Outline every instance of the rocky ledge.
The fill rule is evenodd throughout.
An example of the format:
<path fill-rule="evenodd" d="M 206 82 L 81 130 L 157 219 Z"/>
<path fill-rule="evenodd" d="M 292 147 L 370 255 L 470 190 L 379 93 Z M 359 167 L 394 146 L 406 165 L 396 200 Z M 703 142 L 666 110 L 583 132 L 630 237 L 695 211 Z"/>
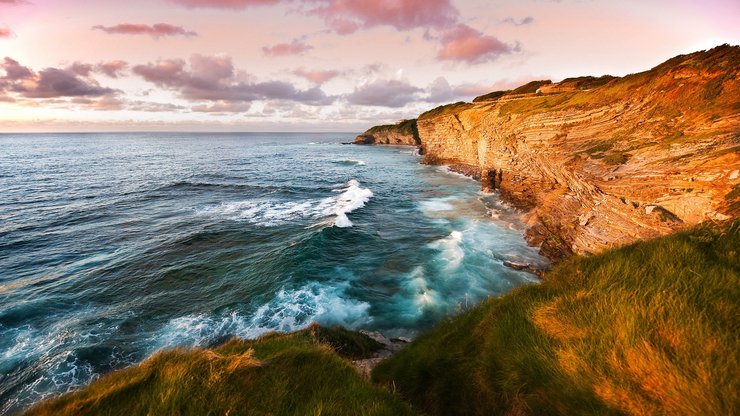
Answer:
<path fill-rule="evenodd" d="M 395 124 L 391 125 L 386 125 L 376 126 L 357 136 L 354 142 L 356 144 L 374 144 L 397 145 L 409 145 L 416 146 L 420 145 L 416 119 L 410 120 L 402 120 Z"/>
<path fill-rule="evenodd" d="M 480 179 L 485 189 L 497 191 L 507 200 L 527 213 L 527 241 L 540 247 L 543 254 L 556 261 L 572 254 L 587 254 L 662 235 L 708 220 L 723 220 L 739 216 L 740 204 L 740 85 L 738 78 L 740 47 L 725 45 L 713 49 L 675 57 L 648 71 L 621 77 L 590 77 L 570 78 L 558 83 L 536 81 L 511 91 L 498 91 L 476 98 L 473 103 L 462 102 L 439 107 L 396 125 L 374 127 L 358 137 L 355 144 L 405 144 L 418 146 L 427 164 L 445 164 Z"/>

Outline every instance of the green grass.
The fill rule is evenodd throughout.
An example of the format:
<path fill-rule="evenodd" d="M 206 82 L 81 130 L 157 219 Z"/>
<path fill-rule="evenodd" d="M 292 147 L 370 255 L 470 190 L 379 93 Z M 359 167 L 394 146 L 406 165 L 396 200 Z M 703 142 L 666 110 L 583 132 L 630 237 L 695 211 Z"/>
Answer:
<path fill-rule="evenodd" d="M 479 96 L 475 97 L 472 102 L 476 103 L 486 101 L 494 101 L 510 93 L 510 90 L 499 90 L 501 91 L 496 91 L 492 92 Z"/>
<path fill-rule="evenodd" d="M 397 130 L 400 134 L 409 135 L 413 135 L 414 137 L 418 137 L 418 132 L 416 124 L 416 119 L 410 119 L 404 120 L 396 124 L 385 125 L 375 126 L 366 131 L 365 134 L 371 134 L 391 130 Z"/>
<path fill-rule="evenodd" d="M 467 109 L 471 108 L 474 105 L 472 104 L 461 101 L 451 104 L 439 106 L 431 110 L 425 112 L 418 116 L 418 120 L 429 118 L 445 115 L 455 115 Z"/>
<path fill-rule="evenodd" d="M 532 81 L 521 86 L 516 88 L 509 93 L 511 95 L 520 94 L 535 93 L 541 86 L 546 85 L 552 84 L 552 80 L 538 80 L 536 81 Z"/>
<path fill-rule="evenodd" d="M 548 273 L 541 284 L 520 288 L 502 297 L 489 300 L 458 317 L 447 320 L 389 360 L 380 364 L 373 373 L 374 381 L 393 386 L 420 410 L 432 415 L 546 414 L 661 414 L 682 415 L 735 414 L 740 406 L 740 350 L 737 343 L 740 332 L 740 221 L 719 226 L 705 226 L 587 258 L 572 258 Z"/>
<path fill-rule="evenodd" d="M 361 334 L 339 329 L 314 328 L 290 334 L 270 334 L 253 341 L 233 339 L 212 350 L 192 349 L 178 349 L 161 352 L 139 365 L 109 374 L 84 389 L 43 403 L 29 410 L 28 415 L 349 415 L 413 415 L 411 408 L 391 393 L 364 380 L 342 355 L 354 358 L 365 356 L 380 345 Z"/>

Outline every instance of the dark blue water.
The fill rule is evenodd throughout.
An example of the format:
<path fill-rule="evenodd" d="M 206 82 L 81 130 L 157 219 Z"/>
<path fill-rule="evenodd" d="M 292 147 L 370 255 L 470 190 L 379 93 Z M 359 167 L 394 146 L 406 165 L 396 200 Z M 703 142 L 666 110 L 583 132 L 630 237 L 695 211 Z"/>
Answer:
<path fill-rule="evenodd" d="M 533 276 L 501 266 L 504 259 L 542 263 L 535 251 L 525 245 L 517 215 L 500 203 L 496 195 L 480 194 L 478 183 L 436 167 L 420 165 L 411 148 L 340 145 L 353 137 L 348 134 L 134 134 L 0 135 L 0 414 L 15 411 L 44 397 L 73 389 L 108 371 L 135 363 L 164 347 L 214 344 L 231 335 L 254 337 L 271 330 L 290 331 L 316 322 L 409 336 L 478 301 L 534 280 Z"/>

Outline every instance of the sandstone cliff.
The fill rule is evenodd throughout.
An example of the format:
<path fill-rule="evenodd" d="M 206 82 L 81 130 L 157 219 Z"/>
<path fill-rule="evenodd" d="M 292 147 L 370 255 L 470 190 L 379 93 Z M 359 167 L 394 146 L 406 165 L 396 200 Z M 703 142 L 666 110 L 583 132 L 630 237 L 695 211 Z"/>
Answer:
<path fill-rule="evenodd" d="M 714 49 L 676 57 L 648 71 L 623 77 L 572 78 L 556 84 L 539 81 L 534 92 L 517 90 L 480 96 L 474 103 L 458 103 L 437 108 L 419 116 L 417 123 L 420 145 L 426 163 L 460 165 L 479 172 L 484 188 L 499 190 L 504 198 L 528 212 L 528 241 L 540 246 L 544 254 L 556 260 L 572 254 L 594 253 L 642 239 L 658 236 L 706 220 L 720 220 L 738 216 L 740 209 L 740 86 L 738 79 L 740 47 L 724 45 Z"/>
<path fill-rule="evenodd" d="M 390 125 L 375 126 L 355 138 L 355 144 L 377 144 L 400 145 L 420 145 L 416 119 L 404 120 L 396 124 Z"/>

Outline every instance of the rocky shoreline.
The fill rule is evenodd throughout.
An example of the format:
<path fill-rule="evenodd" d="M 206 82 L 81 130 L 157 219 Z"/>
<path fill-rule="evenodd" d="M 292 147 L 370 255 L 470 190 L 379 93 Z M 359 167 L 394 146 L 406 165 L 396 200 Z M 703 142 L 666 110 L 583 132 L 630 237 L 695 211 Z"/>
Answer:
<path fill-rule="evenodd" d="M 446 165 L 452 170 L 480 180 L 484 189 L 498 191 L 505 200 L 524 212 L 527 225 L 526 239 L 555 263 L 574 254 L 589 255 L 634 242 L 668 234 L 705 221 L 721 221 L 737 217 L 740 212 L 740 115 L 738 111 L 740 47 L 724 45 L 714 49 L 676 57 L 648 71 L 623 77 L 585 77 L 568 79 L 558 83 L 543 83 L 530 93 L 529 84 L 515 90 L 488 94 L 468 103 L 462 102 L 439 107 L 393 126 L 377 126 L 358 136 L 355 144 L 403 144 L 417 146 L 425 164 Z"/>

